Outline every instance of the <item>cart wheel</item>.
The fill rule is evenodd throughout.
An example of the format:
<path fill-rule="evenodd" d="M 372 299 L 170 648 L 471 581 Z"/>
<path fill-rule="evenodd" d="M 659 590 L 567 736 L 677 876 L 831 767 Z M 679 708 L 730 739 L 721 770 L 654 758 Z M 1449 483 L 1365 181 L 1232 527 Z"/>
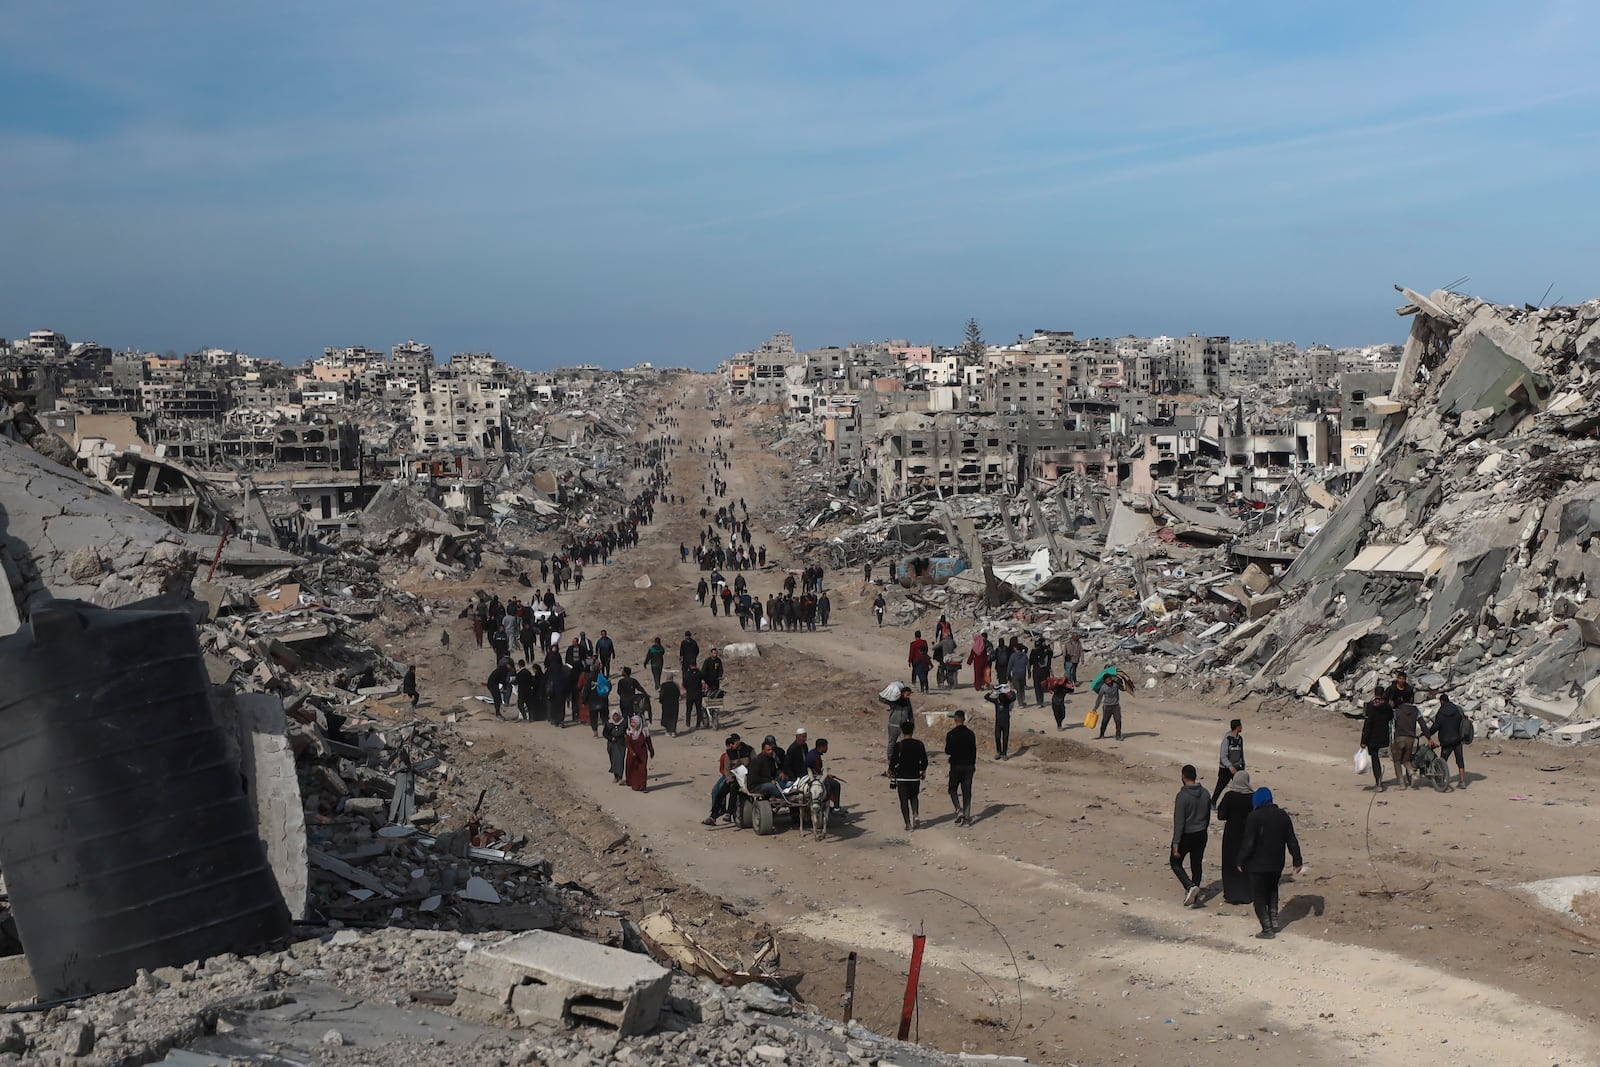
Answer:
<path fill-rule="evenodd" d="M 758 836 L 770 835 L 774 830 L 774 813 L 773 806 L 770 801 L 760 800 L 755 802 L 755 828 Z"/>
<path fill-rule="evenodd" d="M 743 829 L 750 829 L 753 825 L 753 815 L 754 801 L 746 797 L 742 797 L 739 805 L 738 820 Z"/>

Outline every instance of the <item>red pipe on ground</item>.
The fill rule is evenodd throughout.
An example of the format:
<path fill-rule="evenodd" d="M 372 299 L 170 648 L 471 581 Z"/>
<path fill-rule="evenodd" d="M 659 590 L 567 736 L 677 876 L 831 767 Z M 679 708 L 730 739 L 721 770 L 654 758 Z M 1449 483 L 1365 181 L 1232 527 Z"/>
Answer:
<path fill-rule="evenodd" d="M 904 1041 L 909 1035 L 918 992 L 920 970 L 926 938 L 924 934 L 918 934 L 913 936 L 913 948 L 907 985 L 897 1039 Z"/>

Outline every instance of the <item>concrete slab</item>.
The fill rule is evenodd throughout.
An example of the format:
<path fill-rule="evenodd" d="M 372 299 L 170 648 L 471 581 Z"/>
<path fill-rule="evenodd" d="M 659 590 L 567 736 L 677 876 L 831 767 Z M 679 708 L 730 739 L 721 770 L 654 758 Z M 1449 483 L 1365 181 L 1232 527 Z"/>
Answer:
<path fill-rule="evenodd" d="M 1553 724 L 1564 724 L 1578 711 L 1577 702 L 1569 700 L 1559 702 L 1547 701 L 1526 694 L 1515 697 L 1516 704 L 1525 712 Z"/>
<path fill-rule="evenodd" d="M 622 1035 L 645 1033 L 654 1028 L 670 984 L 670 972 L 645 956 L 546 931 L 532 931 L 471 954 L 465 963 L 458 989 L 457 1006 L 486 1021 L 522 1026 L 553 1022 L 572 1027 L 581 1021 L 611 1027 Z"/>
<path fill-rule="evenodd" d="M 1278 685 L 1288 691 L 1302 695 L 1310 693 L 1319 678 L 1329 673 L 1344 657 L 1350 644 L 1381 628 L 1384 622 L 1379 618 L 1371 618 L 1344 627 L 1334 633 L 1311 644 L 1301 656 L 1283 668 L 1275 680 Z"/>
<path fill-rule="evenodd" d="M 1581 743 L 1593 741 L 1600 739 L 1600 722 L 1588 722 L 1564 725 L 1551 730 L 1551 734 L 1558 742 L 1573 743 Z"/>

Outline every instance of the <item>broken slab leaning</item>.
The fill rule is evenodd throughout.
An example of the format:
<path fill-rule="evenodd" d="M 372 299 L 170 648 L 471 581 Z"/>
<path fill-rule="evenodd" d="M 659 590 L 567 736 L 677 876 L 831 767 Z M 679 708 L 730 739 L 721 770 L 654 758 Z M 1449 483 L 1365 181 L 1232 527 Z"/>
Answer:
<path fill-rule="evenodd" d="M 645 956 L 545 931 L 531 931 L 469 955 L 458 988 L 457 1006 L 486 1021 L 522 1026 L 548 1021 L 571 1027 L 581 1021 L 614 1027 L 620 1036 L 647 1033 L 655 1027 L 670 984 L 671 972 Z"/>

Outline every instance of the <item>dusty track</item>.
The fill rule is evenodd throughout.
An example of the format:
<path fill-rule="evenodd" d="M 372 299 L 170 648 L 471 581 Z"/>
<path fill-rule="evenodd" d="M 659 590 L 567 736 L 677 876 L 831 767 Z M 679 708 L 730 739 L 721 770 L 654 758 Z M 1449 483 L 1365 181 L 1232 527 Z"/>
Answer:
<path fill-rule="evenodd" d="M 1295 817 L 1310 869 L 1283 887 L 1284 937 L 1258 943 L 1249 909 L 1213 901 L 1188 911 L 1165 860 L 1177 766 L 1193 761 L 1208 781 L 1223 723 L 1240 709 L 1129 697 L 1126 742 L 1093 741 L 1078 727 L 1087 698 L 1075 698 L 1067 732 L 1057 734 L 1046 710 L 1031 706 L 1016 713 L 1011 761 L 990 761 L 984 707 L 970 688 L 921 698 L 916 710 L 968 708 L 982 746 L 972 829 L 951 826 L 939 757 L 924 790 L 924 828 L 907 835 L 880 769 L 884 720 L 873 694 L 903 669 L 909 630 L 874 626 L 858 574 L 832 575 L 833 627 L 816 633 L 753 635 L 693 604 L 697 569 L 679 562 L 677 548 L 700 528 L 698 507 L 663 509 L 642 543 L 565 596 L 574 631 L 608 629 L 636 673 L 650 637 L 666 639 L 670 662 L 685 628 L 709 645 L 755 638 L 763 657 L 729 662 L 729 725 L 749 739 L 771 732 L 787 743 L 797 724 L 832 742 L 831 770 L 847 779 L 845 801 L 856 817 L 822 843 L 787 827 L 772 837 L 701 826 L 722 735 L 712 731 L 657 738 L 649 793 L 613 786 L 600 745 L 586 728 L 496 722 L 482 704 L 465 703 L 492 665 L 460 623 L 443 653 L 433 632 L 413 642 L 432 707 L 467 711 L 464 731 L 507 750 L 486 772 L 514 786 L 496 801 L 511 819 L 518 805 L 540 808 L 588 846 L 568 859 L 591 875 L 614 872 L 603 889 L 642 912 L 663 899 L 726 942 L 750 931 L 721 906 L 780 931 L 787 965 L 809 973 L 802 992 L 835 1013 L 849 949 L 864 959 L 856 1014 L 869 1026 L 893 1032 L 912 932 L 929 934 L 919 1029 L 922 1040 L 946 1049 L 1017 1053 L 1052 1063 L 1233 1063 L 1245 1050 L 1303 1064 L 1597 1064 L 1597 945 L 1588 931 L 1535 906 L 1515 885 L 1533 879 L 1592 872 L 1596 824 L 1584 759 L 1576 751 L 1497 741 L 1473 746 L 1470 769 L 1482 775 L 1465 791 L 1372 794 L 1349 770 L 1355 725 L 1311 707 L 1287 716 L 1243 712 L 1251 771 Z M 729 497 L 751 500 L 785 470 L 736 426 Z M 695 441 L 712 432 L 703 405 L 707 378 L 692 378 L 679 436 Z M 671 491 L 695 497 L 708 458 L 679 450 Z M 459 604 L 479 582 L 417 590 Z M 1207 876 L 1215 880 L 1221 829 L 1213 831 Z M 939 750 L 945 724 L 923 729 L 931 751 Z M 778 583 L 769 573 L 752 581 L 762 595 Z M 655 584 L 642 592 L 630 584 L 642 572 Z"/>

